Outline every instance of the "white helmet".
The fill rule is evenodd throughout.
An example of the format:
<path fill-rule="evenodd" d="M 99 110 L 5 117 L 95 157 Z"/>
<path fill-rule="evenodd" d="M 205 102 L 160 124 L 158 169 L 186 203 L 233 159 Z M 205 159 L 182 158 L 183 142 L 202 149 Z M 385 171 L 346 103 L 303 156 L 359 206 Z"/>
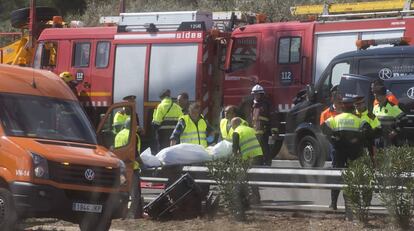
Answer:
<path fill-rule="evenodd" d="M 252 88 L 251 94 L 263 94 L 265 93 L 264 89 L 261 85 L 257 84 Z"/>

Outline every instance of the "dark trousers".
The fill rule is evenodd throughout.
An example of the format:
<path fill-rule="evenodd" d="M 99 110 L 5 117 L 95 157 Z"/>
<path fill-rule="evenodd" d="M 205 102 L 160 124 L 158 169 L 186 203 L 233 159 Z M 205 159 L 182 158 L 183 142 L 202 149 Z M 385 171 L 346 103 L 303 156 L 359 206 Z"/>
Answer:
<path fill-rule="evenodd" d="M 267 133 L 260 135 L 256 135 L 257 138 L 262 149 L 263 155 L 263 161 L 264 165 L 270 166 L 272 163 L 272 159 L 268 142 L 269 136 L 270 134 L 268 133 Z"/>
<path fill-rule="evenodd" d="M 170 137 L 173 131 L 173 129 L 158 129 L 152 134 L 153 140 L 151 146 L 151 150 L 153 155 L 157 154 L 161 149 L 165 148 L 170 146 Z"/>
<path fill-rule="evenodd" d="M 132 179 L 130 192 L 131 202 L 130 208 L 128 212 L 128 218 L 132 218 L 134 219 L 138 218 L 142 218 L 142 207 L 143 209 L 142 202 L 141 193 L 140 178 L 139 171 L 135 170 L 133 173 Z"/>
<path fill-rule="evenodd" d="M 363 152 L 363 151 L 362 147 L 360 150 L 357 146 L 355 149 L 343 148 L 344 147 L 336 148 L 334 146 L 335 150 L 335 154 L 333 163 L 333 167 L 336 168 L 347 168 L 348 166 L 348 162 L 356 159 L 361 156 Z M 349 203 L 349 201 L 345 194 L 344 194 L 345 212 L 346 216 L 348 219 L 352 219 L 352 212 Z M 331 190 L 331 205 L 335 205 L 336 207 L 337 202 L 340 192 L 340 190 Z"/>

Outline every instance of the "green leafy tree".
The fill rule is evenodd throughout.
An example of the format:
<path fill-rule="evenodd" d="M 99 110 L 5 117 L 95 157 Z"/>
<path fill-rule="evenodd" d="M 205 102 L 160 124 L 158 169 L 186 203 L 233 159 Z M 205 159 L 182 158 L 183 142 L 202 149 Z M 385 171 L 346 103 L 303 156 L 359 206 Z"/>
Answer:
<path fill-rule="evenodd" d="M 411 176 L 414 171 L 414 150 L 412 147 L 405 146 L 401 147 L 392 147 L 379 151 L 377 156 L 378 160 L 378 173 L 376 177 L 379 188 L 379 193 L 380 199 L 386 207 L 389 213 L 395 222 L 402 229 L 407 231 L 410 227 L 410 221 L 413 216 L 414 208 L 414 178 Z"/>
<path fill-rule="evenodd" d="M 372 198 L 374 192 L 375 180 L 374 175 L 374 170 L 372 162 L 367 153 L 356 160 L 351 162 L 349 168 L 346 169 L 342 174 L 345 184 L 344 192 L 350 203 L 352 211 L 362 223 L 367 224 L 368 222 L 369 208 Z"/>

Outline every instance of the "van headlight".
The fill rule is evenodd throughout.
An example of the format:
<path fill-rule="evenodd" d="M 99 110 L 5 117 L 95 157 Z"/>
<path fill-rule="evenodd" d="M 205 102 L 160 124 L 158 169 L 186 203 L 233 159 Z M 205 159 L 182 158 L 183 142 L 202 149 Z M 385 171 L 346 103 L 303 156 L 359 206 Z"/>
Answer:
<path fill-rule="evenodd" d="M 127 175 L 125 163 L 121 160 L 119 161 L 120 171 L 120 185 L 126 185 L 127 181 Z"/>
<path fill-rule="evenodd" d="M 30 152 L 32 156 L 33 164 L 34 177 L 45 179 L 49 179 L 48 163 L 46 159 L 40 155 L 36 153 L 32 152 Z"/>

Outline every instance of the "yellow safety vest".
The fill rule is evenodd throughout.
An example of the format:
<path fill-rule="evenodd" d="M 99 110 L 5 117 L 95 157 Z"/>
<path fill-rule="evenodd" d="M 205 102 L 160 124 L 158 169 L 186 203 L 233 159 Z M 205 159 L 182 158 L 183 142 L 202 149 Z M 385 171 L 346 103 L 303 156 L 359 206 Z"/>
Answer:
<path fill-rule="evenodd" d="M 254 157 L 263 155 L 263 152 L 261 147 L 256 136 L 256 132 L 255 129 L 249 127 L 244 125 L 239 125 L 235 130 L 234 132 L 239 134 L 239 141 L 240 151 L 242 155 L 242 159 L 246 160 Z"/>
<path fill-rule="evenodd" d="M 114 146 L 115 148 L 119 148 L 125 146 L 129 143 L 129 136 L 130 130 L 129 128 L 125 128 L 119 132 L 115 137 L 115 141 Z M 139 154 L 141 151 L 141 140 L 139 135 L 137 133 L 137 150 Z"/>
<path fill-rule="evenodd" d="M 233 129 L 230 125 L 230 128 L 228 129 L 227 130 L 228 126 L 229 120 L 225 118 L 223 118 L 220 122 L 220 129 L 221 135 L 223 140 L 232 141 Z M 249 126 L 247 122 L 248 121 L 246 121 L 242 119 L 241 125 Z"/>
<path fill-rule="evenodd" d="M 207 147 L 206 133 L 207 129 L 207 125 L 206 121 L 201 117 L 197 122 L 197 126 L 192 120 L 189 115 L 185 115 L 180 118 L 183 119 L 185 123 L 185 127 L 180 137 L 180 143 L 198 144 L 204 146 L 202 147 Z"/>
<path fill-rule="evenodd" d="M 124 125 L 125 121 L 129 118 L 129 115 L 125 114 L 126 113 L 122 114 L 118 111 L 115 115 L 113 121 L 113 125 L 115 126 L 120 125 Z"/>
<path fill-rule="evenodd" d="M 327 126 L 331 128 L 334 131 L 354 131 L 356 132 L 361 131 L 362 126 L 366 123 L 368 123 L 366 121 L 351 113 L 341 113 L 341 114 L 334 116 L 336 117 L 331 117 L 325 122 Z"/>
<path fill-rule="evenodd" d="M 399 105 L 391 105 L 388 101 L 386 105 L 382 107 L 378 104 L 374 106 L 373 111 L 373 112 L 377 117 L 381 123 L 381 125 L 385 125 L 385 126 L 389 125 L 393 125 L 395 123 L 395 119 L 402 113 L 402 110 L 397 106 Z"/>
<path fill-rule="evenodd" d="M 372 119 L 368 116 L 368 110 L 365 111 L 361 113 L 358 113 L 361 119 L 365 120 L 371 127 L 373 129 L 381 127 L 381 123 L 380 122 L 376 116 L 374 117 L 376 118 Z"/>
<path fill-rule="evenodd" d="M 125 128 L 119 132 L 115 137 L 115 141 L 114 146 L 116 148 L 124 147 L 124 146 L 128 145 L 129 141 L 129 137 L 130 129 L 126 128 Z M 141 153 L 141 140 L 139 135 L 137 133 L 137 150 L 138 154 Z M 135 170 L 139 169 L 139 163 L 136 161 L 134 161 L 133 165 L 133 169 Z"/>
<path fill-rule="evenodd" d="M 174 129 L 176 124 L 177 124 L 178 120 L 183 114 L 181 107 L 177 104 L 173 102 L 171 98 L 167 97 L 168 98 L 164 98 L 154 111 L 152 123 L 159 125 L 160 125 L 160 129 Z"/>

